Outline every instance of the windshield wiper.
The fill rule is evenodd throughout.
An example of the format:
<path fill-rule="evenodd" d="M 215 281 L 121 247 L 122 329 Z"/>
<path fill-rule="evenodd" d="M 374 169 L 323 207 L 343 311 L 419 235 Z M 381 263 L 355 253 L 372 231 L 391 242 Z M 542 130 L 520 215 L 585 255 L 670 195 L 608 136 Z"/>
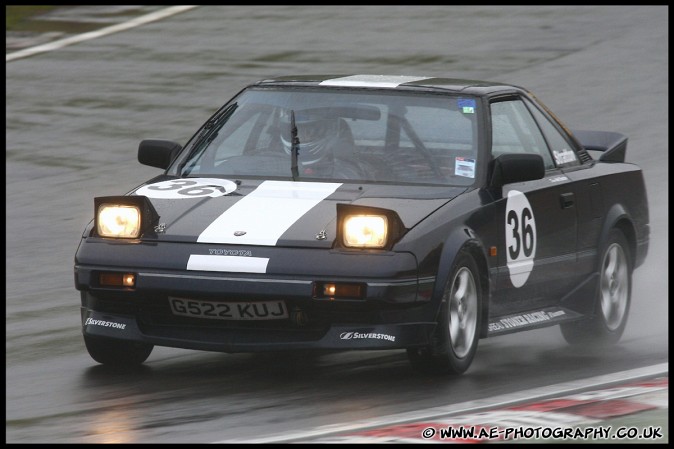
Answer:
<path fill-rule="evenodd" d="M 291 169 L 293 181 L 297 181 L 299 177 L 298 168 L 298 163 L 299 147 L 300 143 L 298 135 L 298 131 L 296 126 L 295 119 L 294 111 L 292 110 L 290 111 L 291 139 Z"/>
<path fill-rule="evenodd" d="M 213 128 L 218 127 L 224 120 L 228 119 L 238 106 L 236 102 L 231 104 L 215 115 L 205 123 L 200 133 L 196 137 L 188 155 L 181 163 L 178 167 L 178 173 L 182 174 L 184 168 L 188 161 L 194 156 L 198 149 L 207 147 L 219 133 L 219 128 L 213 131 Z"/>

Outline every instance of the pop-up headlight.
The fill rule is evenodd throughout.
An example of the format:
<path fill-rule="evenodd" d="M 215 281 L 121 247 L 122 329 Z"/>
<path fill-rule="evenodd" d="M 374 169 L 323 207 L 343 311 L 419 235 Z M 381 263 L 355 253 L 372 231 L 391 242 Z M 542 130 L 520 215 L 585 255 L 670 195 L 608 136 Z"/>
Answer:
<path fill-rule="evenodd" d="M 125 238 L 138 238 L 140 235 L 141 216 L 139 207 L 114 204 L 103 204 L 98 207 L 97 222 L 97 234 L 102 237 Z"/>
<path fill-rule="evenodd" d="M 349 247 L 370 248 L 381 248 L 385 247 L 387 242 L 388 226 L 387 217 L 383 215 L 349 215 L 344 218 L 343 226 L 344 238 L 344 245 Z"/>
<path fill-rule="evenodd" d="M 112 196 L 110 197 L 99 197 L 94 199 L 95 207 L 95 232 L 98 236 L 107 238 L 136 239 L 152 228 L 152 223 L 158 222 L 158 217 L 156 212 L 147 198 L 143 196 Z"/>
<path fill-rule="evenodd" d="M 338 238 L 337 245 L 345 248 L 376 249 L 390 249 L 395 242 L 404 234 L 405 230 L 399 217 L 394 211 L 390 210 L 371 207 L 337 204 L 338 226 Z"/>

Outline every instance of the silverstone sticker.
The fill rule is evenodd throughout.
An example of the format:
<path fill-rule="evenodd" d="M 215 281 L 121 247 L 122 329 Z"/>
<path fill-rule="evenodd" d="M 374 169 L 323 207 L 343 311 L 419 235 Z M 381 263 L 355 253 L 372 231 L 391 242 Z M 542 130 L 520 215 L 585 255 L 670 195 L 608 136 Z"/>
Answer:
<path fill-rule="evenodd" d="M 265 181 L 253 191 L 238 201 L 212 222 L 199 236 L 197 241 L 201 243 L 214 243 L 252 245 L 274 246 L 283 234 L 306 213 L 337 190 L 342 184 L 336 183 L 296 182 L 284 181 Z M 245 234 L 240 233 L 245 230 Z M 239 235 L 235 236 L 236 231 Z"/>
<path fill-rule="evenodd" d="M 567 163 L 574 162 L 577 160 L 575 155 L 573 151 L 566 149 L 560 151 L 554 150 L 553 155 L 555 160 L 558 165 L 562 165 Z"/>
<path fill-rule="evenodd" d="M 150 198 L 165 199 L 183 199 L 224 196 L 233 192 L 237 189 L 237 185 L 233 181 L 215 178 L 187 178 L 185 179 L 175 179 L 159 182 L 144 186 L 139 189 L 134 193 L 137 195 L 143 195 Z"/>
<path fill-rule="evenodd" d="M 505 216 L 505 233 L 507 260 L 507 266 L 509 270 L 511 282 L 517 288 L 523 286 L 526 282 L 534 265 L 534 259 L 536 251 L 536 243 L 537 237 L 535 219 L 531 205 L 525 195 L 521 191 L 511 190 L 508 194 Z"/>
<path fill-rule="evenodd" d="M 94 325 L 104 327 L 109 327 L 124 330 L 127 324 L 113 322 L 109 321 L 93 319 L 91 318 L 87 318 L 84 324 L 85 326 L 90 325 Z"/>
<path fill-rule="evenodd" d="M 371 339 L 380 340 L 385 340 L 395 342 L 396 337 L 391 335 L 378 333 L 370 333 L 348 332 L 344 332 L 340 334 L 340 339 L 343 340 Z"/>
<path fill-rule="evenodd" d="M 457 104 L 458 107 L 461 112 L 465 114 L 473 114 L 475 113 L 476 103 L 475 99 L 458 99 Z"/>
<path fill-rule="evenodd" d="M 475 159 L 471 159 L 462 157 L 455 157 L 455 176 L 461 176 L 471 178 L 475 178 Z"/>

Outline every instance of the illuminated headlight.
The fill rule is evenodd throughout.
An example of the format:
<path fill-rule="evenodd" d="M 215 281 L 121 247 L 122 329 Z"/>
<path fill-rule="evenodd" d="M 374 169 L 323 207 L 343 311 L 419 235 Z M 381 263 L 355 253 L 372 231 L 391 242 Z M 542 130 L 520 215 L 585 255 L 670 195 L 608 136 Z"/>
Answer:
<path fill-rule="evenodd" d="M 141 213 L 139 207 L 131 205 L 102 204 L 98 207 L 97 218 L 97 234 L 102 237 L 127 238 L 139 238 L 141 231 Z"/>
<path fill-rule="evenodd" d="M 343 227 L 344 245 L 348 247 L 371 248 L 383 248 L 387 245 L 388 221 L 386 215 L 351 215 L 344 218 Z"/>

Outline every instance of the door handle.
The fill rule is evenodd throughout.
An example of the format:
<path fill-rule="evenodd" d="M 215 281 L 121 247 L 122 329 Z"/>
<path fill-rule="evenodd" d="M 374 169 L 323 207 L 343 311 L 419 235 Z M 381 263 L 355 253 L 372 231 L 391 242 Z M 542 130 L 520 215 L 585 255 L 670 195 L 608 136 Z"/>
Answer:
<path fill-rule="evenodd" d="M 571 193 L 564 193 L 560 195 L 560 200 L 561 206 L 563 209 L 572 207 L 574 203 L 574 193 L 570 192 Z"/>

